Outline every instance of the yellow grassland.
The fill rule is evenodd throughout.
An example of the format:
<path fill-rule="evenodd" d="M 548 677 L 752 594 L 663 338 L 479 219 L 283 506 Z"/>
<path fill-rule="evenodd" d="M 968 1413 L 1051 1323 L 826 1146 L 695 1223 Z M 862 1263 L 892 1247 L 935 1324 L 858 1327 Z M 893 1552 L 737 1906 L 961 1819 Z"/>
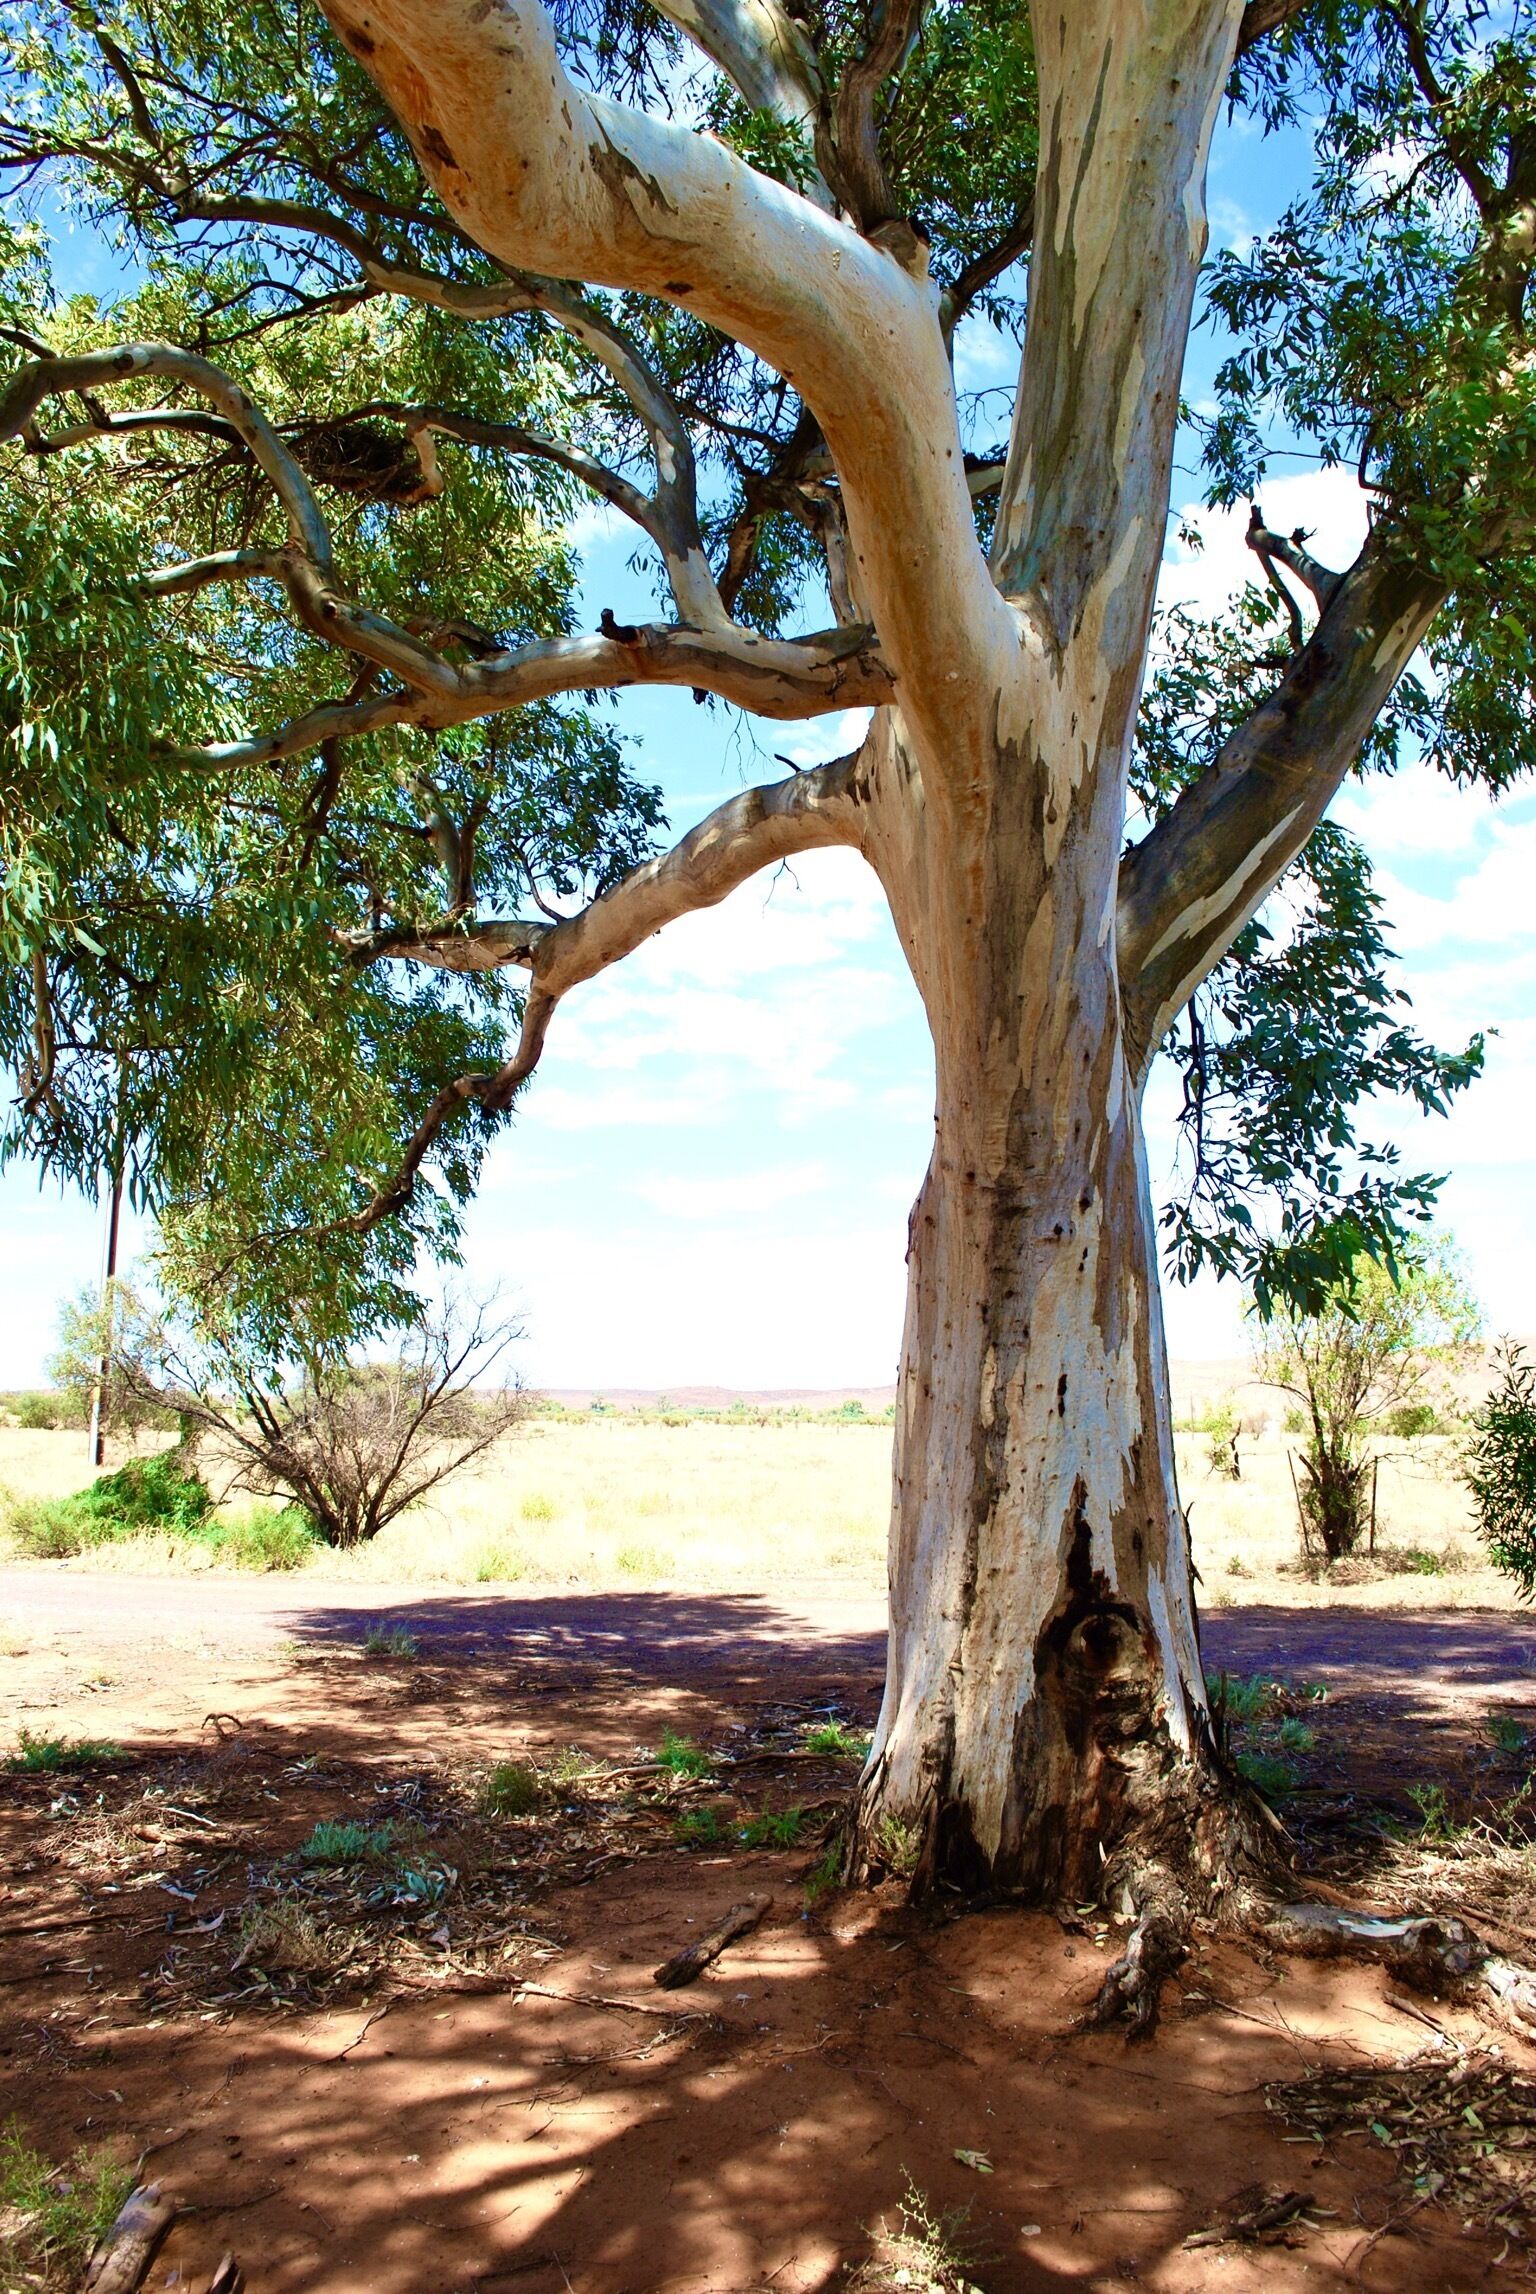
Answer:
<path fill-rule="evenodd" d="M 889 1425 L 576 1417 L 534 1418 L 356 1554 L 321 1551 L 305 1567 L 328 1577 L 386 1583 L 744 1588 L 802 1582 L 876 1592 L 884 1583 L 891 1435 Z M 1288 1455 L 1297 1445 L 1272 1428 L 1257 1438 L 1239 1436 L 1240 1481 L 1214 1469 L 1208 1435 L 1179 1434 L 1180 1475 L 1205 1605 L 1343 1602 L 1364 1606 L 1512 1606 L 1510 1583 L 1483 1563 L 1456 1468 L 1458 1440 L 1442 1435 L 1379 1442 L 1377 1561 L 1346 1565 L 1345 1581 L 1313 1582 L 1297 1571 L 1296 1513 Z M 15 1499 L 64 1496 L 92 1479 L 82 1434 L 0 1427 L 0 1485 Z M 218 1567 L 204 1548 L 157 1538 L 98 1548 L 74 1561 L 34 1564 L 54 1568 Z"/>

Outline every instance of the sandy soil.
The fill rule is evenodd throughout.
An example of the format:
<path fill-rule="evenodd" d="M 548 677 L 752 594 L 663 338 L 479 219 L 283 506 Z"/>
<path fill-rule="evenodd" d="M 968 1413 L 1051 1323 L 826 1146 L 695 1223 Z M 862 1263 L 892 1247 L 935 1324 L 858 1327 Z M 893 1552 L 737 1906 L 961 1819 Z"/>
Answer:
<path fill-rule="evenodd" d="M 365 1611 L 332 1589 L 261 1580 L 149 1580 L 25 1569 L 0 1572 L 4 1711 L 39 1734 L 115 1740 L 124 1756 L 81 1777 L 6 1777 L 0 1850 L 0 2106 L 56 2156 L 93 2139 L 142 2150 L 188 2206 L 150 2283 L 183 2287 L 232 2246 L 258 2294 L 435 2294 L 481 2286 L 538 2294 L 829 2294 L 913 2181 L 940 2209 L 967 2205 L 986 2294 L 1149 2288 L 1175 2294 L 1482 2288 L 1497 2251 L 1428 2206 L 1373 2238 L 1405 2205 L 1380 2146 L 1288 2144 L 1263 2089 L 1316 2063 L 1404 2060 L 1440 2030 L 1474 2040 L 1473 2017 L 1402 1995 L 1373 1968 L 1277 1963 L 1204 1939 L 1150 2050 L 1069 2031 L 1113 1940 L 1012 1909 L 920 1925 L 886 1892 L 804 1906 L 806 1852 L 684 1853 L 663 1818 L 640 1810 L 617 1835 L 573 1794 L 539 1848 L 511 1827 L 534 1954 L 471 1977 L 426 1939 L 403 1974 L 314 2008 L 208 2005 L 174 1971 L 219 1961 L 218 1917 L 317 1821 L 439 1801 L 489 1759 L 570 1747 L 621 1759 L 671 1726 L 707 1744 L 752 1742 L 829 1710 L 867 1723 L 878 1697 L 879 1620 L 867 1602 L 655 1595 L 453 1597 L 371 1588 Z M 1206 1626 L 1212 1661 L 1329 1679 L 1316 1790 L 1425 1762 L 1482 1761 L 1477 1723 L 1496 1704 L 1536 1720 L 1522 1631 L 1503 1616 L 1380 1617 L 1224 1611 Z M 1276 2247 L 1183 2247 L 1233 2192 L 1257 2182 L 1311 2191 L 1322 2225 Z M 649 1972 L 722 1909 L 756 1888 L 774 1894 L 770 1918 L 692 1990 L 663 1998 Z M 762 1762 L 752 1789 L 760 1806 L 835 1794 L 847 1771 Z M 356 1648 L 360 1619 L 388 1610 L 422 1638 L 417 1662 L 367 1663 Z"/>

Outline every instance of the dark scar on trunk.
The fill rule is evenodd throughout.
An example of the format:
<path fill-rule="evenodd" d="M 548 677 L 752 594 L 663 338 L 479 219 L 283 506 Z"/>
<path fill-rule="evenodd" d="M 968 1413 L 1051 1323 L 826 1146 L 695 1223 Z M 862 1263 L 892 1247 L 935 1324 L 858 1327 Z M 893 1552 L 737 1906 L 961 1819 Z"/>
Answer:
<path fill-rule="evenodd" d="M 459 172 L 458 163 L 440 131 L 432 123 L 423 122 L 419 131 L 423 149 L 440 164 Z"/>
<path fill-rule="evenodd" d="M 653 207 L 661 207 L 674 214 L 678 212 L 676 205 L 669 199 L 657 177 L 646 174 L 626 153 L 619 150 L 598 122 L 598 132 L 602 142 L 589 145 L 587 156 L 590 164 L 612 197 L 619 199 L 629 196 L 631 185 L 638 187 Z"/>

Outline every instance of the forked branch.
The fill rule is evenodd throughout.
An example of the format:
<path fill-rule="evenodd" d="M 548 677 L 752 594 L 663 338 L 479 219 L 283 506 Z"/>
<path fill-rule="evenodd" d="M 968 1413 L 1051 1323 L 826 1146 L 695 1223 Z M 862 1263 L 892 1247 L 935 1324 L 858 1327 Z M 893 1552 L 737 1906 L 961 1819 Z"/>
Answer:
<path fill-rule="evenodd" d="M 868 782 L 863 750 L 811 771 L 742 792 L 719 807 L 668 852 L 642 865 L 576 915 L 552 925 L 513 920 L 461 923 L 361 936 L 346 944 L 359 964 L 400 957 L 463 973 L 515 964 L 531 971 L 520 1038 L 511 1058 L 495 1073 L 462 1076 L 436 1093 L 394 1173 L 358 1212 L 322 1231 L 367 1232 L 407 1203 L 427 1155 L 449 1119 L 470 1102 L 494 1113 L 506 1110 L 539 1061 L 557 1002 L 573 988 L 621 960 L 673 919 L 717 904 L 763 867 L 808 848 L 859 844 Z"/>
<path fill-rule="evenodd" d="M 1229 738 L 1216 758 L 1121 864 L 1117 929 L 1126 1032 L 1143 1075 L 1173 1019 L 1299 854 L 1354 761 L 1379 711 L 1428 629 L 1446 593 L 1441 583 L 1390 551 L 1380 531 L 1348 574 L 1337 580 L 1312 636 L 1290 661 L 1276 689 Z"/>

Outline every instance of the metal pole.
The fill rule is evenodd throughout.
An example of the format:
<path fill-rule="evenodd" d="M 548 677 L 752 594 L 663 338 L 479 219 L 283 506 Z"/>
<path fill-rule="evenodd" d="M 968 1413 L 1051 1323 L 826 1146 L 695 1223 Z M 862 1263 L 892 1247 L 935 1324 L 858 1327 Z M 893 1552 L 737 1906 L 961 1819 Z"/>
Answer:
<path fill-rule="evenodd" d="M 99 1469 L 105 1462 L 105 1401 L 113 1348 L 115 1313 L 114 1283 L 116 1274 L 122 1188 L 121 1163 L 113 1171 L 109 1197 L 101 1283 L 101 1306 L 106 1319 L 102 1351 L 93 1388 L 89 1438 L 89 1453 L 92 1464 Z"/>
<path fill-rule="evenodd" d="M 104 1318 L 103 1342 L 93 1389 L 89 1433 L 89 1457 L 98 1470 L 105 1463 L 106 1401 L 115 1341 L 115 1291 L 124 1164 L 124 1106 L 126 1086 L 126 1066 L 119 1060 L 116 1116 L 113 1135 L 111 1175 L 100 1291 L 101 1308 Z"/>

